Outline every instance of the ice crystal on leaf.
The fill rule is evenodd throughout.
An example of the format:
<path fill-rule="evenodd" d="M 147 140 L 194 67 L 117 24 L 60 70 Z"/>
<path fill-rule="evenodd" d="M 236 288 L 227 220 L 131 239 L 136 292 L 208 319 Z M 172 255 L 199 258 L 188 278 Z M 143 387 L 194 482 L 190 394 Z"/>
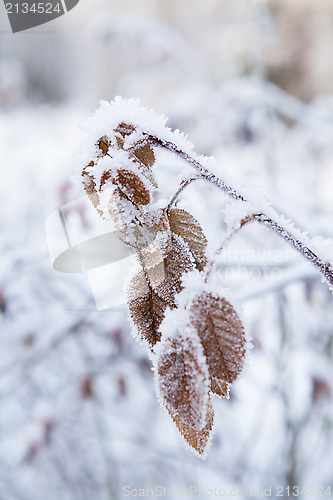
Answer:
<path fill-rule="evenodd" d="M 163 320 L 165 311 L 168 307 L 168 303 L 156 293 L 154 289 L 150 284 L 143 270 L 141 271 L 131 280 L 128 290 L 127 298 L 129 314 L 136 328 L 140 339 L 146 341 L 151 348 L 160 340 L 161 334 L 159 331 L 159 327 Z"/>
<path fill-rule="evenodd" d="M 207 244 L 207 240 L 199 223 L 191 214 L 182 209 L 175 208 L 170 210 L 169 217 L 170 227 L 172 231 L 183 239 L 187 244 L 194 258 L 196 267 L 201 271 L 203 270 L 207 262 L 207 258 L 205 253 Z"/>
<path fill-rule="evenodd" d="M 128 301 L 129 313 L 135 326 L 137 327 L 139 335 L 148 342 L 152 348 L 160 338 L 159 327 L 164 317 L 164 314 L 168 306 L 171 310 L 176 307 L 175 297 L 182 289 L 182 275 L 193 268 L 193 263 L 190 255 L 186 247 L 174 236 L 171 238 L 171 246 L 167 255 L 159 265 L 152 267 L 146 268 L 141 258 L 143 269 L 131 282 L 128 289 Z"/>
<path fill-rule="evenodd" d="M 171 247 L 167 256 L 164 260 L 164 280 L 155 288 L 158 295 L 167 301 L 170 307 L 175 307 L 175 296 L 182 290 L 182 286 L 181 282 L 183 274 L 193 269 L 193 262 L 190 253 L 187 248 L 177 236 L 173 235 L 171 241 Z"/>
<path fill-rule="evenodd" d="M 246 350 L 246 341 L 244 328 L 233 306 L 223 297 L 205 291 L 195 298 L 192 303 L 190 308 L 189 317 L 190 324 L 194 327 L 202 343 L 209 368 L 211 380 L 211 391 L 219 395 L 228 395 L 228 389 L 227 385 L 234 382 L 243 368 Z"/>
<path fill-rule="evenodd" d="M 195 453 L 201 458 L 205 458 L 210 441 L 212 436 L 214 421 L 214 412 L 210 397 L 208 397 L 207 413 L 206 416 L 205 424 L 202 429 L 198 430 L 186 423 L 180 421 L 179 417 L 176 415 L 171 415 L 172 418 L 177 428 L 188 444 Z"/>
<path fill-rule="evenodd" d="M 209 443 L 209 432 L 213 427 L 213 410 L 209 411 L 205 401 L 209 401 L 210 393 L 229 399 L 229 387 L 236 379 L 243 368 L 247 343 L 244 329 L 238 315 L 232 305 L 221 295 L 210 291 L 211 286 L 203 281 L 197 270 L 182 282 L 184 286 L 187 282 L 192 285 L 191 290 L 184 289 L 177 298 L 177 308 L 165 314 L 165 318 L 160 327 L 161 340 L 156 349 L 155 372 L 157 394 L 175 422 L 179 431 L 200 456 L 204 454 Z M 193 365 L 193 345 L 201 347 L 196 349 L 196 359 L 200 361 L 200 366 L 207 370 L 206 383 L 200 385 L 193 374 L 195 387 L 200 387 L 202 401 L 201 414 L 206 414 L 205 423 L 201 420 L 202 428 L 195 428 L 193 421 L 192 409 L 188 403 L 187 409 L 190 413 L 183 411 L 181 418 L 175 409 L 183 405 L 179 400 L 179 384 L 188 384 L 188 367 Z M 198 404 L 199 399 L 195 390 L 191 389 L 193 397 L 193 404 Z M 183 386 L 182 393 L 186 399 L 186 391 Z"/>
<path fill-rule="evenodd" d="M 208 408 L 208 400 L 209 374 L 201 343 L 197 335 L 189 328 L 178 328 L 172 337 L 163 337 L 158 347 L 156 363 L 155 367 L 156 381 L 156 388 L 157 392 L 160 396 L 161 401 L 173 418 L 177 418 L 178 424 L 188 426 L 196 431 L 200 431 L 205 425 Z"/>

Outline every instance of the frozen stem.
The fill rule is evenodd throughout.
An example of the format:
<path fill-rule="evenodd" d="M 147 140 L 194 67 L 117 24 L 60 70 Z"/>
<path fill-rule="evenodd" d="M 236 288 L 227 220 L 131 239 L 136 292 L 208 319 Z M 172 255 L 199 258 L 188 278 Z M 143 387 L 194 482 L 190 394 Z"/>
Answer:
<path fill-rule="evenodd" d="M 251 214 L 240 221 L 239 225 L 234 227 L 230 231 L 226 236 L 221 245 L 215 253 L 214 257 L 207 265 L 205 271 L 206 276 L 204 281 L 207 283 L 210 275 L 214 267 L 217 258 L 233 238 L 242 228 L 245 225 L 249 222 L 256 220 L 262 214 Z"/>
<path fill-rule="evenodd" d="M 161 147 L 175 154 L 188 163 L 200 173 L 188 183 L 182 185 L 169 204 L 174 202 L 182 190 L 191 182 L 197 179 L 204 179 L 213 184 L 234 200 L 242 201 L 247 203 L 246 198 L 230 185 L 226 184 L 223 180 L 207 169 L 194 158 L 187 153 L 181 150 L 172 142 L 163 140 L 147 133 L 143 142 L 155 147 Z M 249 220 L 244 219 L 244 223 L 237 229 L 240 229 L 247 222 L 251 220 L 256 220 L 261 224 L 272 230 L 296 249 L 307 260 L 319 270 L 328 283 L 330 287 L 333 287 L 333 269 L 331 264 L 323 261 L 304 243 L 283 227 L 276 221 L 262 211 Z"/>
<path fill-rule="evenodd" d="M 196 176 L 192 177 L 182 181 L 177 191 L 172 197 L 169 202 L 167 206 L 167 211 L 169 212 L 172 207 L 177 200 L 182 191 L 190 184 L 194 181 L 200 178 L 200 176 Z"/>

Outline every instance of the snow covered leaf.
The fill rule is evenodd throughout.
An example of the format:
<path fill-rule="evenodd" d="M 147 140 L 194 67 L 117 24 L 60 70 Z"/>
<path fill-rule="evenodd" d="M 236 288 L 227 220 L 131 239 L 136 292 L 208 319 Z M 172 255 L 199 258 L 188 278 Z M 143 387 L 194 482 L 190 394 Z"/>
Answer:
<path fill-rule="evenodd" d="M 137 329 L 141 340 L 146 340 L 152 348 L 160 340 L 161 336 L 159 331 L 159 327 L 163 320 L 165 311 L 168 306 L 167 302 L 156 293 L 150 284 L 143 270 L 141 271 L 131 280 L 128 290 L 127 296 L 129 313 Z"/>
<path fill-rule="evenodd" d="M 139 157 L 137 154 L 137 150 L 135 150 L 135 152 L 130 154 L 130 158 L 132 159 L 133 163 L 137 165 L 139 171 L 149 182 L 153 188 L 158 189 L 158 184 L 155 178 L 152 170 L 150 165 L 150 161 L 148 157 L 147 161 L 140 153 L 141 148 L 139 148 Z M 152 148 L 151 151 L 154 155 Z"/>
<path fill-rule="evenodd" d="M 188 250 L 179 237 L 172 235 L 171 240 L 171 248 L 167 256 L 164 260 L 164 268 L 165 278 L 155 289 L 158 295 L 166 301 L 171 308 L 175 307 L 175 295 L 183 289 L 181 281 L 183 274 L 193 269 L 194 266 Z"/>
<path fill-rule="evenodd" d="M 154 266 L 146 269 L 146 275 L 151 286 L 153 290 L 156 290 L 159 285 L 164 281 L 165 277 L 165 271 L 164 260 L 163 260 Z"/>
<path fill-rule="evenodd" d="M 106 155 L 108 153 L 110 145 L 110 141 L 108 137 L 106 136 L 102 136 L 99 140 L 97 144 L 98 149 L 101 151 L 103 155 Z M 100 151 L 99 154 L 100 156 Z"/>
<path fill-rule="evenodd" d="M 179 416 L 175 414 L 171 416 L 177 427 L 179 431 L 186 441 L 194 450 L 200 456 L 204 458 L 209 444 L 211 439 L 213 429 L 214 419 L 214 412 L 212 404 L 209 395 L 208 398 L 208 402 L 206 418 L 205 424 L 203 428 L 199 430 L 197 430 L 190 426 L 180 421 Z"/>
<path fill-rule="evenodd" d="M 135 208 L 146 206 L 152 201 L 152 191 L 158 187 L 151 168 L 155 161 L 154 150 L 149 146 L 141 143 L 137 145 L 130 144 L 126 146 L 126 138 L 137 131 L 133 125 L 121 123 L 112 132 L 110 136 L 104 135 L 100 137 L 94 145 L 93 159 L 82 169 L 82 179 L 84 188 L 97 211 L 106 219 L 114 217 L 119 227 L 122 225 L 120 221 L 124 219 L 127 223 L 130 222 L 128 217 L 132 207 L 123 201 L 129 202 Z M 100 193 L 104 191 L 106 186 L 115 185 L 117 190 L 109 190 L 110 196 L 109 201 L 103 196 L 103 206 L 101 206 L 101 198 Z M 124 215 L 128 212 L 126 217 L 119 217 L 118 211 Z"/>
<path fill-rule="evenodd" d="M 131 202 L 134 206 L 147 205 L 150 201 L 150 193 L 138 176 L 134 173 L 129 170 L 123 169 L 119 169 L 113 174 L 112 172 L 108 171 L 103 174 L 101 178 L 99 191 L 102 191 L 104 187 L 108 182 L 118 187 L 118 192 L 120 197 L 123 197 Z"/>
<path fill-rule="evenodd" d="M 170 336 L 163 336 L 157 350 L 157 356 L 155 368 L 155 374 L 156 390 L 161 402 L 169 412 L 171 416 L 176 418 L 180 426 L 184 425 L 196 431 L 201 430 L 205 424 L 208 407 L 209 374 L 202 346 L 196 332 L 188 328 L 179 328 Z"/>
<path fill-rule="evenodd" d="M 215 378 L 212 378 L 211 383 L 211 392 L 221 397 L 229 399 L 229 395 L 230 385 L 226 382 L 221 381 Z"/>
<path fill-rule="evenodd" d="M 113 172 L 107 169 L 100 177 L 98 191 L 97 188 L 97 181 L 94 176 L 94 168 L 97 164 L 92 160 L 82 171 L 82 177 L 84 188 L 91 202 L 101 216 L 106 220 L 111 219 L 117 229 L 123 230 L 125 242 L 130 241 L 130 231 L 128 228 L 133 222 L 139 218 L 142 212 L 142 207 L 151 203 L 151 193 L 140 178 L 138 174 L 126 169 L 117 169 Z"/>
<path fill-rule="evenodd" d="M 99 196 L 96 189 L 96 184 L 92 175 L 88 172 L 88 167 L 92 167 L 96 164 L 92 160 L 87 166 L 83 168 L 82 173 L 83 187 L 95 209 L 98 211 L 99 215 L 102 215 L 102 211 L 98 208 L 98 206 L 100 202 Z"/>
<path fill-rule="evenodd" d="M 141 251 L 144 247 L 150 244 L 151 240 L 151 235 L 149 230 L 148 232 L 145 226 L 136 222 L 131 222 L 121 233 L 122 235 L 120 239 L 127 245 L 137 251 Z"/>
<path fill-rule="evenodd" d="M 125 137 L 129 135 L 135 131 L 135 127 L 133 125 L 126 123 L 122 122 L 115 128 L 115 132 L 119 133 L 122 137 Z"/>
<path fill-rule="evenodd" d="M 181 237 L 187 244 L 194 258 L 197 269 L 202 271 L 208 261 L 205 253 L 207 244 L 207 240 L 199 223 L 192 215 L 183 209 L 174 208 L 169 211 L 169 217 L 170 227 L 173 233 L 174 233 Z"/>
<path fill-rule="evenodd" d="M 147 144 L 140 144 L 131 148 L 131 152 L 129 156 L 133 162 L 137 164 L 140 171 L 152 185 L 157 189 L 158 185 L 155 179 L 152 171 L 152 167 L 155 161 L 155 155 L 153 149 Z M 132 125 L 124 123 L 120 123 L 115 130 L 116 136 L 116 142 L 118 149 L 125 149 L 125 138 L 135 132 L 135 127 Z"/>
<path fill-rule="evenodd" d="M 169 223 L 165 211 L 158 210 L 147 215 L 150 217 L 140 216 L 140 223 L 133 223 L 127 226 L 122 232 L 123 234 L 122 241 L 133 249 L 137 251 L 140 262 L 143 267 L 149 276 L 149 270 L 154 267 L 164 268 L 164 260 L 171 248 L 171 233 Z"/>
<path fill-rule="evenodd" d="M 243 369 L 246 349 L 246 342 L 244 328 L 233 306 L 224 298 L 210 292 L 204 291 L 194 299 L 190 311 L 190 322 L 196 330 L 201 340 L 209 368 L 210 374 L 213 381 L 212 390 L 214 393 L 225 392 L 226 387 L 222 383 L 232 383 Z M 219 390 L 216 384 L 221 387 Z"/>
<path fill-rule="evenodd" d="M 144 184 L 137 175 L 129 170 L 123 169 L 118 170 L 114 180 L 123 195 L 131 201 L 135 206 L 146 205 L 151 201 L 150 191 L 146 188 Z"/>
<path fill-rule="evenodd" d="M 143 164 L 147 167 L 152 167 L 155 161 L 155 155 L 153 149 L 148 145 L 144 145 L 142 146 L 138 146 L 133 153 L 136 158 Z"/>
<path fill-rule="evenodd" d="M 128 222 L 133 220 L 137 214 L 137 212 L 134 208 L 132 204 L 123 196 L 121 191 L 115 186 L 112 192 L 104 193 L 108 195 L 107 205 L 100 203 L 100 207 L 103 206 L 104 210 L 103 216 L 106 220 L 110 217 L 114 224 L 116 228 L 120 230 L 120 234 L 127 234 L 127 228 Z"/>
<path fill-rule="evenodd" d="M 172 236 L 170 251 L 163 261 L 157 265 L 143 270 L 134 277 L 130 283 L 128 291 L 128 306 L 130 315 L 139 332 L 141 338 L 146 340 L 152 348 L 160 339 L 159 327 L 164 317 L 164 314 L 168 306 L 172 309 L 176 308 L 175 297 L 182 289 L 181 279 L 184 273 L 194 268 L 188 251 L 184 245 L 178 240 L 176 236 Z M 143 266 L 145 262 L 140 259 Z"/>
<path fill-rule="evenodd" d="M 140 245 L 140 256 L 142 260 L 143 267 L 148 270 L 152 267 L 160 265 L 167 256 L 172 247 L 171 234 L 168 218 L 164 210 L 155 217 L 159 220 L 150 227 L 146 227 L 147 232 L 146 243 Z"/>

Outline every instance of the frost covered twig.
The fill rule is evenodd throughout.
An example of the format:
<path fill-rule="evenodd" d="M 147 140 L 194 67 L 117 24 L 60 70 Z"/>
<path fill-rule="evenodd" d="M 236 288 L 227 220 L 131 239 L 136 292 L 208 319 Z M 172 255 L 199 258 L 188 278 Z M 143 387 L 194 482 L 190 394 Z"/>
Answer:
<path fill-rule="evenodd" d="M 318 268 L 318 269 L 326 280 L 331 288 L 333 288 L 333 269 L 331 263 L 325 262 L 321 259 L 303 242 L 277 221 L 279 218 L 276 213 L 277 220 L 275 220 L 263 212 L 256 215 L 255 220 L 272 230 L 294 247 L 297 251 L 301 253 L 305 259 Z M 249 202 L 244 196 L 231 186 L 227 184 L 220 178 L 200 164 L 197 160 L 182 150 L 178 149 L 177 145 L 169 141 L 165 141 L 151 135 L 148 135 L 144 142 L 153 146 L 161 147 L 177 155 L 195 168 L 199 173 L 198 179 L 202 178 L 208 181 L 220 189 L 231 198 L 240 201 Z"/>
<path fill-rule="evenodd" d="M 182 191 L 189 185 L 196 180 L 200 178 L 199 176 L 194 176 L 196 177 L 191 177 L 181 182 L 180 186 L 176 192 L 172 197 L 169 202 L 167 206 L 167 211 L 169 211 L 173 205 L 174 205 Z"/>
<path fill-rule="evenodd" d="M 185 440 L 200 457 L 204 456 L 212 433 L 214 418 L 212 395 L 228 398 L 229 387 L 238 377 L 243 368 L 248 344 L 240 314 L 230 302 L 227 291 L 217 289 L 210 276 L 216 258 L 230 240 L 249 222 L 256 221 L 273 231 L 290 244 L 320 271 L 331 287 L 333 287 L 333 272 L 331 264 L 319 257 L 318 252 L 310 249 L 310 240 L 274 212 L 267 203 L 263 208 L 259 202 L 250 199 L 206 167 L 207 161 L 193 154 L 191 146 L 179 131 L 173 132 L 165 126 L 165 120 L 140 106 L 137 101 L 117 99 L 112 103 L 103 103 L 90 122 L 88 153 L 81 174 L 85 191 L 99 214 L 121 232 L 123 241 L 136 252 L 140 267 L 129 283 L 127 298 L 129 315 L 134 325 L 137 337 L 147 345 L 154 364 L 156 391 L 159 399 Z M 207 239 L 198 221 L 188 211 L 172 207 L 185 188 L 198 179 L 205 179 L 237 202 L 241 202 L 246 210 L 236 221 L 213 260 L 209 264 L 207 257 Z M 165 149 L 192 166 L 198 174 L 183 180 L 176 192 L 165 206 L 153 202 L 158 185 L 154 173 L 156 147 Z"/>
<path fill-rule="evenodd" d="M 233 238 L 247 223 L 255 220 L 261 214 L 253 214 L 244 218 L 240 221 L 238 225 L 232 228 L 224 239 L 218 250 L 215 253 L 214 257 L 211 261 L 206 267 L 205 272 L 206 277 L 205 280 L 207 282 L 216 262 L 218 256 L 226 247 Z"/>
<path fill-rule="evenodd" d="M 225 192 L 229 196 L 236 200 L 242 201 L 246 201 L 246 199 L 232 187 L 227 184 L 207 169 L 194 158 L 190 155 L 177 147 L 178 146 L 170 141 L 166 141 L 152 135 L 148 134 L 147 135 L 144 140 L 145 143 L 156 147 L 161 147 L 175 154 L 188 163 L 194 167 L 199 173 L 198 178 L 203 178 L 214 184 Z"/>

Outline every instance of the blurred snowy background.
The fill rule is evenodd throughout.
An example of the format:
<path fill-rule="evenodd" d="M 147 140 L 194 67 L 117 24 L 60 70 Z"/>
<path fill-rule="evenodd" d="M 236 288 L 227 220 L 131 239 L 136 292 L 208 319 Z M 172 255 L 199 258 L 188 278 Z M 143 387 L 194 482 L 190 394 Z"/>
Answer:
<path fill-rule="evenodd" d="M 293 219 L 297 227 L 314 235 L 333 238 L 333 5 L 331 0 L 190 0 L 82 0 L 69 14 L 39 28 L 12 35 L 2 3 L 0 7 L 0 96 L 1 204 L 0 233 L 0 500 L 103 500 L 123 498 L 123 487 L 140 488 L 167 487 L 236 488 L 239 498 L 246 498 L 246 490 L 252 490 L 252 498 L 260 498 L 260 486 L 271 487 L 274 499 L 277 485 L 306 487 L 301 498 L 319 497 L 330 486 L 333 495 L 333 307 L 332 296 L 318 274 L 275 235 L 254 225 L 245 228 L 221 258 L 215 275 L 218 282 L 231 288 L 242 303 L 254 346 L 242 379 L 232 389 L 230 401 L 214 399 L 215 433 L 205 462 L 193 456 L 155 399 L 151 367 L 144 348 L 133 340 L 124 307 L 98 312 L 86 276 L 55 273 L 48 257 L 44 226 L 47 215 L 82 194 L 71 182 L 73 158 L 80 136 L 79 124 L 96 109 L 100 100 L 111 100 L 117 95 L 141 98 L 142 103 L 169 117 L 168 125 L 186 133 L 198 153 L 217 156 L 222 172 L 230 172 L 244 184 L 256 186 L 271 200 L 276 210 Z M 205 229 L 213 251 L 222 240 L 225 232 L 224 211 L 231 201 L 201 182 L 184 193 L 184 200 Z M 181 171 L 171 156 L 161 156 L 159 170 L 166 190 L 173 194 Z M 77 211 L 77 224 L 87 224 L 84 211 Z M 308 486 L 317 488 L 313 496 Z"/>

